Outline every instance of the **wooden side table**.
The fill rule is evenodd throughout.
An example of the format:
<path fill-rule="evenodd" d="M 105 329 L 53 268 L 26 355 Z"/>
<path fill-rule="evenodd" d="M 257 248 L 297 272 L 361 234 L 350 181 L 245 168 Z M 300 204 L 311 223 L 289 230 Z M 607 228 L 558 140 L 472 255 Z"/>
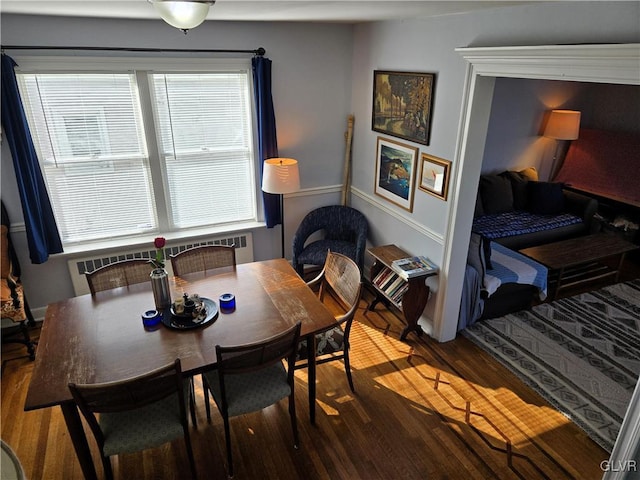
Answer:
<path fill-rule="evenodd" d="M 387 307 L 392 305 L 402 312 L 406 325 L 401 334 L 400 339 L 405 340 L 409 332 L 414 331 L 419 337 L 423 332 L 418 321 L 423 312 L 429 298 L 430 289 L 425 283 L 426 278 L 437 274 L 437 272 L 429 273 L 411 278 L 406 281 L 402 281 L 395 291 L 390 292 L 382 288 L 374 282 L 375 278 L 385 270 L 391 270 L 391 263 L 396 260 L 412 256 L 393 244 L 369 248 L 368 253 L 375 259 L 370 271 L 371 284 L 377 297 L 369 305 L 368 310 L 373 311 L 378 302 L 383 302 Z M 403 292 L 400 297 L 396 292 Z"/>

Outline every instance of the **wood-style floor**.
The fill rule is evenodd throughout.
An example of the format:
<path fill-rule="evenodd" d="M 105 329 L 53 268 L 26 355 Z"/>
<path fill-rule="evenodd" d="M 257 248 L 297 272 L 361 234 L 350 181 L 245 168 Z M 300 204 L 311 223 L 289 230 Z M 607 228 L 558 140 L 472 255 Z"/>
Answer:
<path fill-rule="evenodd" d="M 484 352 L 462 337 L 444 344 L 411 333 L 405 343 L 398 340 L 403 325 L 397 317 L 378 304 L 375 312 L 366 312 L 367 291 L 352 330 L 352 365 L 356 394 L 349 390 L 341 361 L 318 366 L 318 402 L 316 426 L 309 424 L 306 373 L 296 372 L 297 407 L 301 445 L 294 450 L 286 401 L 260 412 L 231 419 L 235 479 L 334 479 L 406 479 L 601 479 L 600 463 L 609 455 L 576 426 Z M 15 450 L 29 479 L 79 479 L 83 477 L 59 408 L 23 412 L 23 405 L 33 366 L 17 345 L 2 345 L 1 437 Z M 182 440 L 139 454 L 123 455 L 112 460 L 116 479 L 180 479 L 188 477 L 188 463 Z M 211 424 L 206 421 L 201 386 L 198 381 L 198 426 L 191 431 L 199 479 L 226 479 L 223 426 L 216 409 Z M 91 439 L 99 479 L 104 474 Z"/>

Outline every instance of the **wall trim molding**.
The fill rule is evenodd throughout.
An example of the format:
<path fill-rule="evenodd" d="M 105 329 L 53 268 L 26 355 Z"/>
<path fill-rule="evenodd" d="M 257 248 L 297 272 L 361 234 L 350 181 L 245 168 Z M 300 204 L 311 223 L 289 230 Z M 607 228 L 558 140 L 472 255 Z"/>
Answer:
<path fill-rule="evenodd" d="M 444 246 L 444 235 L 440 234 L 417 222 L 405 215 L 389 207 L 387 203 L 379 201 L 378 199 L 355 187 L 351 187 L 351 193 L 372 206 L 380 210 L 405 224 L 419 233 L 429 238 L 439 244 Z"/>
<path fill-rule="evenodd" d="M 640 84 L 640 64 L 638 64 L 638 55 L 640 44 L 557 45 L 490 47 L 464 47 L 455 49 L 463 58 L 473 65 L 474 74 L 482 76 L 549 79 L 574 81 L 632 84 Z"/>
<path fill-rule="evenodd" d="M 611 44 L 477 48 L 459 48 L 455 50 L 468 62 L 453 172 L 452 215 L 447 226 L 445 249 L 442 268 L 447 281 L 442 280 L 439 285 L 443 294 L 438 296 L 434 320 L 436 337 L 440 342 L 455 338 L 457 323 L 451 321 L 458 318 L 469 234 L 472 222 L 473 203 L 475 199 L 480 170 L 475 152 L 483 151 L 490 111 L 486 100 L 491 94 L 496 77 L 532 78 L 636 85 L 640 85 L 640 44 Z M 640 444 L 640 389 L 637 385 L 610 458 L 611 463 L 604 473 L 604 479 L 614 478 L 614 468 L 637 466 L 634 457 Z"/>

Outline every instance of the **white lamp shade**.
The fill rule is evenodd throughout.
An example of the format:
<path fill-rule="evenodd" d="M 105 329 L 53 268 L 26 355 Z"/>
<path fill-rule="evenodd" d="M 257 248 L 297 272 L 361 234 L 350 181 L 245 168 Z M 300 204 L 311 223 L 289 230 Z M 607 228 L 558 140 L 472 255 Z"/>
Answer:
<path fill-rule="evenodd" d="M 558 140 L 574 140 L 578 138 L 580 125 L 581 112 L 569 110 L 552 110 L 549 117 L 544 133 L 544 136 Z"/>
<path fill-rule="evenodd" d="M 265 160 L 263 166 L 262 189 L 265 193 L 281 194 L 292 193 L 300 190 L 300 180 L 297 160 L 289 158 L 273 158 Z"/>
<path fill-rule="evenodd" d="M 149 0 L 165 22 L 174 27 L 184 30 L 195 28 L 204 21 L 208 13 L 210 5 L 215 1 L 181 0 Z"/>

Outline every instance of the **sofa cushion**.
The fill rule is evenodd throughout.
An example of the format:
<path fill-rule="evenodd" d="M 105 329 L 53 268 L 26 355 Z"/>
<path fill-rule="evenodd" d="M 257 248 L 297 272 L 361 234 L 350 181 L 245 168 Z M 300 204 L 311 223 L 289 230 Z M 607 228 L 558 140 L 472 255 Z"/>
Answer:
<path fill-rule="evenodd" d="M 514 210 L 513 199 L 513 192 L 511 182 L 508 178 L 498 175 L 482 175 L 480 179 L 480 193 L 482 200 L 483 209 L 485 214 L 492 214 L 508 212 Z"/>
<path fill-rule="evenodd" d="M 528 210 L 532 213 L 546 215 L 555 215 L 563 213 L 565 209 L 565 204 L 563 190 L 563 184 L 551 182 L 529 182 L 528 186 L 529 194 L 529 206 Z"/>
<path fill-rule="evenodd" d="M 530 181 L 537 181 L 539 180 L 538 173 L 535 167 L 529 167 L 517 172 L 520 174 Z"/>
<path fill-rule="evenodd" d="M 505 171 L 499 175 L 508 178 L 511 183 L 513 196 L 513 208 L 516 210 L 526 210 L 528 203 L 528 189 L 527 187 L 530 180 L 523 172 Z"/>

